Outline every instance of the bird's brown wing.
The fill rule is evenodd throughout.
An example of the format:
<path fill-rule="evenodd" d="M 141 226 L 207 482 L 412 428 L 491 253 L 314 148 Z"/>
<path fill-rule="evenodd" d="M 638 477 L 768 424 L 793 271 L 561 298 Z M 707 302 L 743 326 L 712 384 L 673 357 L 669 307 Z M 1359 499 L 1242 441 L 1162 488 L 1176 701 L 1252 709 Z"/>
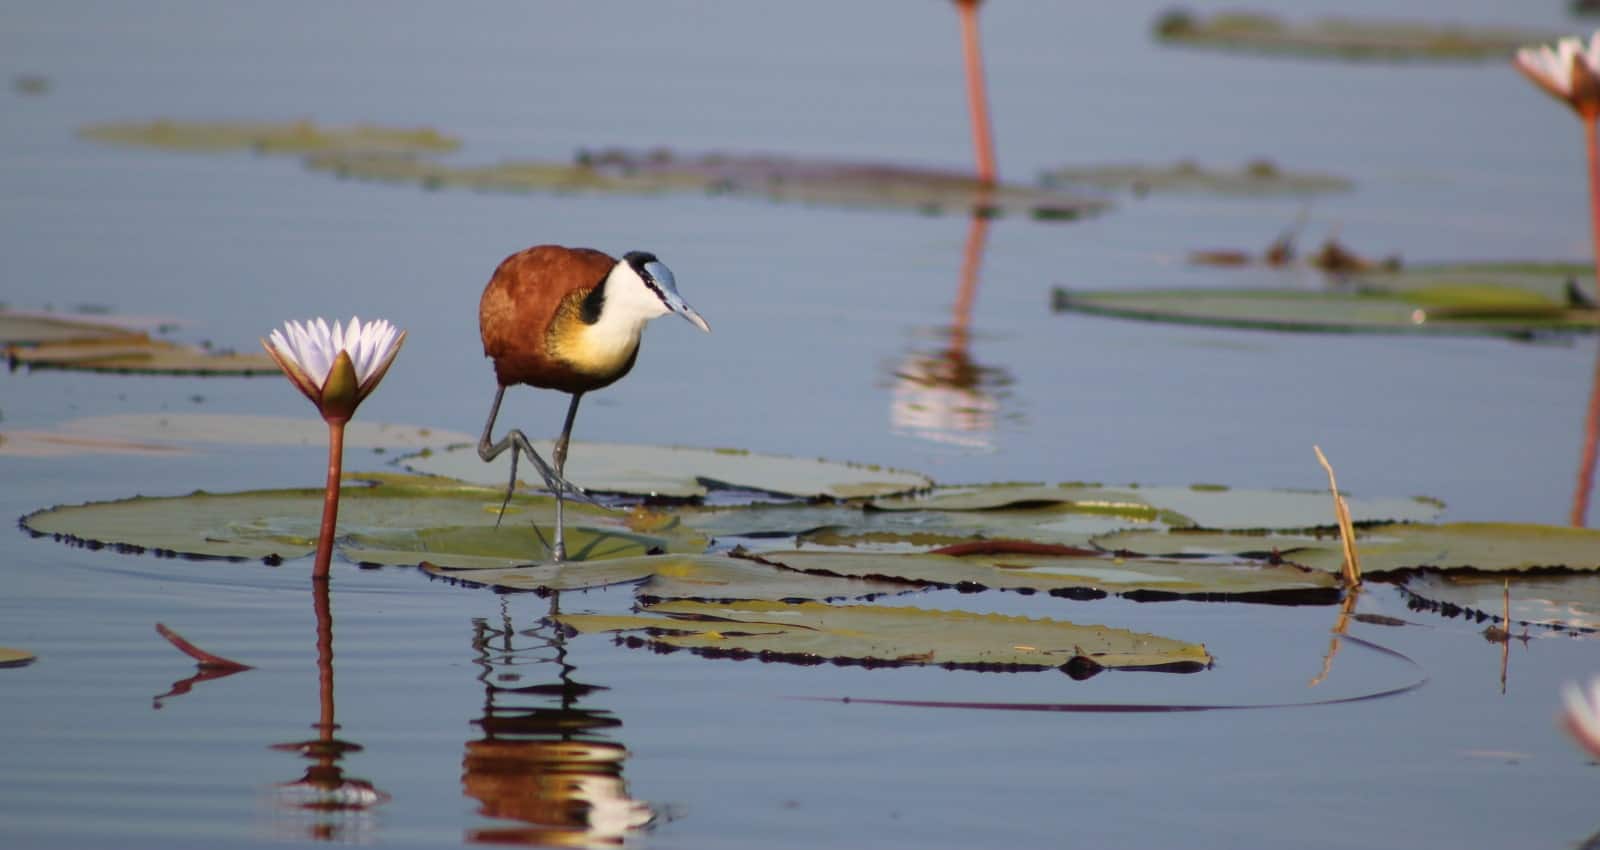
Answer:
<path fill-rule="evenodd" d="M 538 245 L 507 257 L 494 272 L 480 300 L 480 329 L 485 355 L 493 359 L 497 377 L 502 386 L 524 383 L 544 387 L 560 388 L 568 381 L 567 366 L 546 355 L 548 328 L 564 299 L 576 292 L 587 291 L 603 281 L 617 261 L 604 253 L 593 249 Z"/>

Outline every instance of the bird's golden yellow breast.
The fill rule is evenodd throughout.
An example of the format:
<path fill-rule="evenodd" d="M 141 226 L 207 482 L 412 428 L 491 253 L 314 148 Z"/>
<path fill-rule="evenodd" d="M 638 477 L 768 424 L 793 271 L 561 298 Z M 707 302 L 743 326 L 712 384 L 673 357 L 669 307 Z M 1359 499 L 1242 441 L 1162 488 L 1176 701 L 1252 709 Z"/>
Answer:
<path fill-rule="evenodd" d="M 586 323 L 581 319 L 583 292 L 574 292 L 562 301 L 547 330 L 546 347 L 552 358 L 593 380 L 608 384 L 624 376 L 632 367 L 636 357 L 643 325 L 619 328 L 601 324 Z"/>

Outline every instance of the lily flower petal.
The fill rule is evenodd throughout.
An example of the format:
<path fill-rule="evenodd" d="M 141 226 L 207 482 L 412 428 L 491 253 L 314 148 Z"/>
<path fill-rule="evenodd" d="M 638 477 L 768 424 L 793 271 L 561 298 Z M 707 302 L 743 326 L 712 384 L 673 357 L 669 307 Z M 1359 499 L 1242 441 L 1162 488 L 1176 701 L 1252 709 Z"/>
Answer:
<path fill-rule="evenodd" d="M 262 340 L 263 346 L 289 378 L 318 408 L 325 418 L 348 419 L 360 401 L 373 391 L 398 353 L 407 335 L 385 320 L 374 320 L 363 325 L 358 317 L 353 317 L 347 325 L 336 321 L 331 328 L 322 317 L 302 322 L 291 320 Z M 330 376 L 342 352 L 349 365 L 342 367 L 355 381 L 353 402 L 348 396 L 349 388 L 341 386 L 338 400 L 327 397 Z"/>
<path fill-rule="evenodd" d="M 1595 677 L 1586 688 L 1570 683 L 1563 688 L 1563 725 L 1578 744 L 1594 758 L 1600 759 L 1600 677 Z"/>
<path fill-rule="evenodd" d="M 1514 55 L 1513 64 L 1534 82 L 1553 96 L 1564 101 L 1586 118 L 1600 117 L 1600 31 L 1596 31 L 1590 38 L 1563 37 L 1553 45 L 1540 45 L 1521 48 Z"/>

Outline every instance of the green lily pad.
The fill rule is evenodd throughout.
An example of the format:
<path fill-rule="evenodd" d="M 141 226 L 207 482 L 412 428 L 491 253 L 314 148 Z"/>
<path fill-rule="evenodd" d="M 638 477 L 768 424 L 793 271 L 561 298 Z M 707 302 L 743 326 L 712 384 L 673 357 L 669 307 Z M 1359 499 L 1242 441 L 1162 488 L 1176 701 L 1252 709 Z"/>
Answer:
<path fill-rule="evenodd" d="M 959 556 L 929 552 L 907 553 L 815 551 L 805 549 L 789 551 L 765 551 L 751 557 L 808 573 L 966 590 L 997 589 L 1082 597 L 1112 594 L 1143 601 L 1178 599 L 1249 601 L 1330 602 L 1337 598 L 1337 582 L 1333 575 L 1288 564 L 1272 565 L 1235 558 L 1219 558 L 1208 561 L 1008 553 Z"/>
<path fill-rule="evenodd" d="M 147 336 L 141 327 L 105 317 L 71 316 L 53 313 L 26 312 L 0 309 L 0 345 L 6 346 L 122 339 L 140 339 Z"/>
<path fill-rule="evenodd" d="M 758 454 L 737 450 L 600 443 L 571 442 L 565 472 L 567 479 L 591 491 L 677 499 L 702 499 L 714 490 L 742 490 L 793 498 L 858 499 L 925 489 L 933 485 L 931 480 L 919 474 L 874 466 Z M 480 459 L 473 443 L 403 459 L 410 471 L 489 486 L 503 486 L 509 475 L 509 453 L 488 464 Z M 553 441 L 531 441 L 543 457 L 551 457 Z"/>
<path fill-rule="evenodd" d="M 1293 195 L 1300 196 L 1347 191 L 1354 185 L 1349 179 L 1327 174 L 1284 171 L 1269 160 L 1256 160 L 1237 170 L 1205 168 L 1192 161 L 1185 160 L 1170 166 L 1154 166 L 1133 164 L 1059 168 L 1045 173 L 1042 178 L 1046 185 L 1084 185 L 1110 190 L 1128 190 L 1139 194 L 1158 192 L 1261 196 Z"/>
<path fill-rule="evenodd" d="M 1559 526 L 1499 523 L 1449 523 L 1445 524 L 1384 524 L 1357 529 L 1357 545 L 1364 575 L 1375 578 L 1391 577 L 1399 571 L 1418 569 L 1471 569 L 1490 572 L 1554 569 L 1578 571 L 1600 571 L 1600 531 Z M 1095 539 L 1095 544 L 1108 551 L 1126 551 L 1152 556 L 1207 556 L 1267 558 L 1275 551 L 1283 561 L 1329 572 L 1338 572 L 1344 559 L 1336 530 L 1297 534 L 1263 534 L 1223 533 L 1181 529 L 1164 532 L 1136 531 L 1119 532 Z"/>
<path fill-rule="evenodd" d="M 24 650 L 7 647 L 0 647 L 0 668 L 17 667 L 25 666 L 36 660 L 36 656 L 32 653 Z"/>
<path fill-rule="evenodd" d="M 241 376 L 279 374 L 278 366 L 265 354 L 222 352 L 139 336 L 111 336 L 103 339 L 83 341 L 77 340 L 8 347 L 7 354 L 12 367 L 25 366 L 31 369 L 54 369 L 111 373 L 220 376 Z"/>
<path fill-rule="evenodd" d="M 1080 667 L 1194 672 L 1205 668 L 1214 661 L 1202 645 L 1102 626 L 1082 626 L 1062 621 L 913 608 L 765 602 L 715 603 L 677 601 L 648 606 L 638 616 L 560 615 L 554 619 L 579 632 L 649 631 L 635 643 L 660 648 L 680 648 L 715 657 L 746 658 L 809 664 L 828 662 L 869 666 L 931 666 L 992 671 L 1017 671 Z"/>
<path fill-rule="evenodd" d="M 585 589 L 637 582 L 639 596 L 649 599 L 695 599 L 705 601 L 748 600 L 814 600 L 855 599 L 905 593 L 910 589 L 903 583 L 807 575 L 756 561 L 717 554 L 624 557 L 599 562 L 550 564 L 511 569 L 461 570 L 428 565 L 423 569 L 432 575 L 500 590 L 550 591 Z"/>
<path fill-rule="evenodd" d="M 1600 633 L 1600 579 L 1590 575 L 1561 575 L 1536 574 L 1510 576 L 1510 615 L 1514 624 L 1537 626 L 1568 632 L 1583 633 Z M 1423 572 L 1405 576 L 1400 583 L 1413 608 L 1431 610 L 1449 617 L 1461 616 L 1498 622 L 1504 614 L 1504 594 L 1506 576 L 1466 572 Z"/>
<path fill-rule="evenodd" d="M 1312 528 L 1332 524 L 1332 498 L 1324 491 L 1248 490 L 1211 485 L 1173 486 L 1131 485 L 1114 489 L 1090 484 L 1001 484 L 960 487 L 939 487 L 923 496 L 880 498 L 869 503 L 873 509 L 887 511 L 995 512 L 996 517 L 1013 514 L 1024 523 L 1042 507 L 1071 513 L 1101 515 L 1119 522 L 1216 529 Z M 1398 521 L 1426 521 L 1437 517 L 1443 506 L 1436 500 L 1419 497 L 1408 499 L 1349 499 L 1352 518 L 1355 522 Z M 1006 523 L 1004 535 L 1035 539 L 1017 523 Z"/>
<path fill-rule="evenodd" d="M 554 516 L 553 498 L 514 496 L 501 527 L 495 527 L 503 493 L 493 489 L 459 486 L 432 479 L 385 475 L 348 478 L 341 495 L 337 549 L 349 561 L 378 564 L 416 564 L 422 561 L 460 566 L 509 567 L 547 557 L 534 525 L 549 535 Z M 324 494 L 320 488 L 216 494 L 200 492 L 178 497 L 143 497 L 45 509 L 23 517 L 22 526 L 36 535 L 48 535 L 71 544 L 172 556 L 277 561 L 305 556 L 315 550 Z M 703 551 L 705 539 L 678 525 L 653 523 L 648 531 L 637 531 L 630 524 L 635 515 L 568 503 L 566 533 L 569 555 L 576 560 L 635 556 L 654 551 Z"/>
<path fill-rule="evenodd" d="M 230 150 L 249 150 L 269 154 L 302 154 L 337 151 L 443 153 L 458 149 L 460 141 L 429 128 L 390 128 L 371 125 L 357 125 L 349 127 L 325 127 L 306 120 L 286 122 L 193 122 L 160 119 L 147 122 L 126 122 L 89 125 L 78 131 L 81 137 L 103 143 L 149 147 L 173 151 L 215 152 Z"/>
<path fill-rule="evenodd" d="M 292 445 L 327 446 L 328 426 L 308 407 L 305 416 L 293 417 L 281 416 L 195 413 L 128 413 L 79 418 L 62 423 L 56 430 L 62 437 L 123 441 L 159 441 L 169 443 L 215 443 L 237 445 Z M 344 441 L 346 448 L 416 449 L 459 442 L 473 438 L 466 434 L 417 426 L 352 420 L 345 426 Z"/>
<path fill-rule="evenodd" d="M 1421 284 L 1419 275 L 1433 276 L 1437 270 L 1424 269 L 1419 272 L 1366 273 L 1360 279 L 1393 288 L 1319 292 L 1296 290 L 1220 290 L 1070 291 L 1058 286 L 1053 292 L 1053 310 L 1166 323 L 1298 332 L 1522 336 L 1538 333 L 1586 333 L 1600 330 L 1600 311 L 1567 303 L 1523 286 L 1468 282 Z M 1567 278 L 1547 279 L 1540 289 L 1566 285 Z"/>
<path fill-rule="evenodd" d="M 1178 10 L 1164 13 L 1153 26 L 1157 40 L 1170 44 L 1245 52 L 1347 60 L 1406 61 L 1502 61 L 1520 47 L 1555 40 L 1555 36 L 1542 32 L 1505 27 L 1474 27 L 1395 21 L 1330 18 L 1304 23 L 1287 22 L 1269 13 L 1230 11 L 1201 16 Z"/>
<path fill-rule="evenodd" d="M 305 160 L 310 169 L 329 172 L 340 178 L 418 185 L 431 190 L 454 188 L 482 191 L 649 195 L 688 192 L 763 198 L 776 201 L 830 206 L 902 209 L 928 214 L 1019 214 L 1047 220 L 1074 219 L 1103 211 L 1107 203 L 1043 188 L 1010 184 L 986 185 L 969 174 L 885 164 L 808 161 L 777 157 L 719 155 L 681 156 L 661 151 L 646 152 L 608 151 L 581 155 L 577 162 L 511 161 L 491 165 L 459 166 L 417 157 L 356 153 L 321 154 Z"/>

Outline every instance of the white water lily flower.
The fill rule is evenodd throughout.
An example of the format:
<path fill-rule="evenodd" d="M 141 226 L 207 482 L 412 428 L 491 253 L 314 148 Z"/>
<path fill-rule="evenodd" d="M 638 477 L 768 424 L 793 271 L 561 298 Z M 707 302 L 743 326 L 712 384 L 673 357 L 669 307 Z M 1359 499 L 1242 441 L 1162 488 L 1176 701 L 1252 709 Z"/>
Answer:
<path fill-rule="evenodd" d="M 1566 102 L 1586 118 L 1600 117 L 1600 31 L 1596 31 L 1586 45 L 1583 39 L 1576 37 L 1561 38 L 1555 46 L 1543 45 L 1523 48 L 1517 51 L 1513 64 L 1534 82 L 1553 96 Z"/>
<path fill-rule="evenodd" d="M 386 320 L 363 322 L 354 316 L 346 326 L 335 321 L 331 329 L 323 318 L 300 322 L 289 320 L 282 329 L 273 329 L 269 339 L 262 340 L 263 346 L 293 383 L 316 405 L 326 419 L 347 420 L 361 401 L 375 389 L 398 353 L 406 335 Z"/>
<path fill-rule="evenodd" d="M 1596 759 L 1600 759 L 1600 676 L 1591 680 L 1587 688 L 1571 683 L 1565 685 L 1562 692 L 1564 707 L 1562 718 L 1564 726 L 1582 748 Z"/>

